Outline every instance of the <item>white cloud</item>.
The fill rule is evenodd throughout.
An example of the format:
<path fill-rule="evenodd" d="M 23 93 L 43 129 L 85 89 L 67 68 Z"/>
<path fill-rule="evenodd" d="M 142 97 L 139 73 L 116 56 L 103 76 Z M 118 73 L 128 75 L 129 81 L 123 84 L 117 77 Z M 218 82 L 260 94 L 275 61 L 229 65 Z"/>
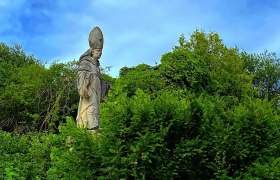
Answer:
<path fill-rule="evenodd" d="M 35 16 L 33 6 L 28 6 L 35 0 L 29 1 L 25 0 L 17 1 L 0 0 L 0 41 L 11 43 L 16 42 L 24 46 L 25 49 L 41 59 L 48 60 L 55 60 L 60 59 L 61 61 L 77 59 L 88 47 L 87 37 L 90 31 L 94 26 L 100 26 L 105 36 L 104 52 L 100 63 L 104 66 L 113 66 L 113 70 L 116 74 L 121 67 L 126 66 L 135 66 L 140 63 L 144 63 L 153 65 L 155 61 L 159 62 L 161 55 L 168 51 L 176 44 L 180 34 L 184 33 L 186 38 L 197 28 L 204 30 L 205 32 L 214 31 L 219 33 L 221 37 L 227 45 L 232 46 L 236 45 L 244 50 L 254 51 L 260 49 L 279 49 L 279 33 L 280 28 L 276 20 L 280 18 L 279 13 L 275 7 L 266 3 L 264 8 L 258 3 L 250 4 L 249 1 L 238 0 L 233 2 L 218 0 L 204 1 L 200 0 L 194 1 L 176 0 L 172 1 L 166 0 L 159 1 L 137 0 L 132 1 L 118 0 L 86 0 L 82 2 L 76 0 L 72 1 L 62 0 L 55 2 L 55 4 L 50 4 L 39 1 L 44 6 L 36 12 L 40 13 L 44 12 L 41 19 L 35 20 L 31 17 Z M 30 24 L 27 28 L 20 18 L 22 14 L 28 17 L 25 21 Z"/>

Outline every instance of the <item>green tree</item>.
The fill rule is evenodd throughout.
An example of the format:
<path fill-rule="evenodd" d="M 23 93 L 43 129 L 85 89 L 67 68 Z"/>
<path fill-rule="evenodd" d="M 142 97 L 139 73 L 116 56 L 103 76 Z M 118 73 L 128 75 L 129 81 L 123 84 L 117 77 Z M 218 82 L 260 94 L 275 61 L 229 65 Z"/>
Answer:
<path fill-rule="evenodd" d="M 129 97 L 130 97 L 135 94 L 135 93 L 137 89 L 141 89 L 145 92 L 149 93 L 150 94 L 155 94 L 162 89 L 165 88 L 164 83 L 165 79 L 161 76 L 157 66 L 153 67 L 145 64 L 141 64 L 137 66 L 130 68 L 125 67 L 120 70 L 120 78 L 116 81 L 115 85 L 118 90 L 118 87 L 120 91 L 126 92 Z"/>
<path fill-rule="evenodd" d="M 175 46 L 173 52 L 163 55 L 161 62 L 161 73 L 170 81 L 181 87 L 191 89 L 195 92 L 201 92 L 206 91 L 211 94 L 230 95 L 241 97 L 245 93 L 250 90 L 252 77 L 245 72 L 243 68 L 244 61 L 237 48 L 228 48 L 225 46 L 217 33 L 211 33 L 207 34 L 201 31 L 196 30 L 190 37 L 188 42 L 182 34 L 179 40 L 179 46 Z"/>
<path fill-rule="evenodd" d="M 277 57 L 275 53 L 270 53 L 266 51 L 264 53 L 258 54 L 249 55 L 245 53 L 244 52 L 245 67 L 249 74 L 251 74 L 254 76 L 253 81 L 253 86 L 257 89 L 259 90 L 259 95 L 262 99 L 266 97 L 270 100 L 276 97 L 276 98 L 279 97 L 280 91 L 280 61 Z"/>

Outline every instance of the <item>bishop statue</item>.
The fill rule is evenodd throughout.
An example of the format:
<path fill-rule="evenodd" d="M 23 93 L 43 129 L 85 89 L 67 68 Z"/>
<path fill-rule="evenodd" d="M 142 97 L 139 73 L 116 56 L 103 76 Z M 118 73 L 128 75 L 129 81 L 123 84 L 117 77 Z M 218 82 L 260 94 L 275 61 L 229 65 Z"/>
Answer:
<path fill-rule="evenodd" d="M 104 41 L 103 33 L 99 27 L 94 27 L 90 33 L 89 38 L 89 44 L 90 48 L 83 54 L 80 56 L 79 63 L 77 79 L 77 84 L 78 92 L 80 97 L 78 111 L 76 121 L 78 127 L 82 127 L 92 131 L 98 130 L 100 128 L 99 125 L 100 112 L 99 111 L 100 103 L 105 96 L 106 96 L 110 86 L 110 84 L 106 82 L 101 80 L 100 64 L 99 60 L 102 54 L 102 52 Z"/>

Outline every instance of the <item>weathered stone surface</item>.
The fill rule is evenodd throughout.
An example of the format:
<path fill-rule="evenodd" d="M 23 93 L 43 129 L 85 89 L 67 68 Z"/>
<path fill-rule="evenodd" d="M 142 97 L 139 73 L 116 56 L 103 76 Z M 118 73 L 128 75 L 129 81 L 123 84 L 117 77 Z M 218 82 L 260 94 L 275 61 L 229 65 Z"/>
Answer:
<path fill-rule="evenodd" d="M 85 52 L 80 58 L 79 63 L 77 81 L 77 86 L 80 97 L 79 105 L 78 110 L 76 121 L 77 121 L 77 126 L 86 128 L 89 130 L 94 130 L 99 129 L 99 108 L 101 100 L 105 97 L 107 93 L 110 86 L 109 86 L 107 82 L 101 82 L 101 76 L 100 65 L 99 60 L 102 54 L 102 50 L 104 41 L 103 35 L 99 27 L 94 27 L 90 34 L 89 39 L 90 49 Z"/>

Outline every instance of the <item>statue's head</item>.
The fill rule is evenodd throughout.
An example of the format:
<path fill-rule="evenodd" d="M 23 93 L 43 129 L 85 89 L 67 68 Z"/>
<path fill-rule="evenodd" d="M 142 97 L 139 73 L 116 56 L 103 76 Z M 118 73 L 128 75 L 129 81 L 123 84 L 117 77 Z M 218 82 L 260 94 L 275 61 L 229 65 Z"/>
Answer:
<path fill-rule="evenodd" d="M 102 53 L 102 49 L 97 48 L 99 49 L 95 48 L 97 49 L 92 49 L 92 55 L 91 55 L 93 59 L 97 60 L 101 57 Z"/>
<path fill-rule="evenodd" d="M 94 27 L 90 33 L 89 37 L 88 41 L 89 39 L 89 44 L 92 51 L 92 57 L 97 60 L 98 59 L 101 57 L 102 53 L 103 46 L 104 42 L 103 34 L 100 28 L 98 27 Z"/>

